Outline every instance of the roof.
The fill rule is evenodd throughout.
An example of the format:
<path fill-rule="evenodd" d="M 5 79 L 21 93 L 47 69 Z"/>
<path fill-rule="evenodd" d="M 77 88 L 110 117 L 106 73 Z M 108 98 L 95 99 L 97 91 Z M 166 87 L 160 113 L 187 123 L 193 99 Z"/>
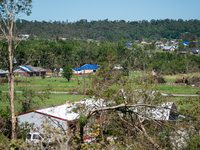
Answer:
<path fill-rule="evenodd" d="M 33 69 L 25 65 L 23 67 L 30 70 L 31 71 L 33 71 Z"/>
<path fill-rule="evenodd" d="M 61 120 L 70 121 L 75 120 L 79 118 L 80 114 L 78 113 L 73 112 L 72 110 L 77 107 L 77 104 L 86 105 L 87 109 L 87 111 L 85 111 L 86 114 L 90 112 L 89 111 L 95 108 L 95 105 L 98 108 L 103 105 L 102 102 L 102 100 L 98 100 L 96 101 L 93 99 L 88 99 L 84 100 L 78 101 L 74 103 L 70 103 L 68 102 L 65 104 L 55 106 L 51 107 L 48 107 L 40 109 L 34 110 L 27 112 L 19 114 L 18 116 L 25 115 L 25 114 L 34 112 L 38 113 L 51 117 L 56 118 Z"/>
<path fill-rule="evenodd" d="M 142 41 L 141 44 L 146 44 L 147 42 L 146 41 Z"/>
<path fill-rule="evenodd" d="M 0 70 L 0 74 L 7 74 L 8 72 L 9 71 L 5 71 L 1 69 Z"/>
<path fill-rule="evenodd" d="M 92 70 L 96 69 L 100 69 L 98 67 L 98 65 L 93 65 L 87 64 L 83 66 L 79 68 L 78 67 L 78 71 L 84 70 L 84 68 L 87 70 L 92 69 L 90 70 L 94 69 Z M 75 71 L 77 71 L 77 68 L 72 69 Z"/>
<path fill-rule="evenodd" d="M 126 43 L 126 46 L 128 46 L 132 45 L 132 43 Z"/>
<path fill-rule="evenodd" d="M 199 48 L 192 48 L 191 52 L 194 54 L 198 54 L 199 52 Z"/>
<path fill-rule="evenodd" d="M 161 104 L 161 107 L 166 107 L 164 108 L 158 108 L 153 110 L 152 108 L 149 113 L 151 113 L 151 114 L 154 119 L 161 120 L 169 120 L 170 118 L 171 111 L 177 112 L 176 111 L 178 110 L 172 110 L 173 106 L 174 107 L 176 108 L 175 104 L 172 102 L 168 102 Z M 175 119 L 174 117 L 173 119 Z"/>
<path fill-rule="evenodd" d="M 18 73 L 23 72 L 27 72 L 25 70 L 17 69 L 16 69 L 12 72 Z"/>
<path fill-rule="evenodd" d="M 174 48 L 174 46 L 165 46 L 164 49 L 169 49 Z"/>
<path fill-rule="evenodd" d="M 69 120 L 69 121 L 73 120 L 78 119 L 79 115 L 79 114 L 72 112 L 71 112 L 74 107 L 70 107 L 70 104 L 65 104 L 57 106 L 53 107 L 50 107 L 37 110 L 34 111 L 40 113 L 47 115 L 48 116 L 50 116 L 56 118 L 58 118 L 64 120 Z"/>
<path fill-rule="evenodd" d="M 38 72 L 41 71 L 45 71 L 47 70 L 40 67 L 34 67 L 30 65 L 26 65 L 26 67 L 24 64 L 24 67 L 29 68 L 29 70 Z"/>
<path fill-rule="evenodd" d="M 112 68 L 115 69 L 119 69 L 119 70 L 124 68 L 119 64 L 116 65 Z"/>
<path fill-rule="evenodd" d="M 175 116 L 171 116 L 171 112 L 172 112 L 176 113 L 177 111 L 177 109 L 174 103 L 172 102 L 165 102 L 167 103 L 163 103 L 157 107 L 161 106 L 160 107 L 162 108 L 149 108 L 143 112 L 139 113 L 142 114 L 141 117 L 144 117 L 144 113 L 146 117 L 149 120 L 151 118 L 158 120 L 162 120 L 164 121 L 172 119 L 172 120 L 176 119 Z M 136 111 L 137 113 L 138 109 L 142 108 L 143 107 L 138 107 L 136 108 L 132 111 Z"/>
<path fill-rule="evenodd" d="M 181 43 L 188 45 L 190 43 L 188 41 L 184 41 Z"/>
<path fill-rule="evenodd" d="M 23 66 L 19 66 L 15 68 L 14 71 L 15 72 L 32 72 L 32 70 L 30 70 L 30 68 Z"/>

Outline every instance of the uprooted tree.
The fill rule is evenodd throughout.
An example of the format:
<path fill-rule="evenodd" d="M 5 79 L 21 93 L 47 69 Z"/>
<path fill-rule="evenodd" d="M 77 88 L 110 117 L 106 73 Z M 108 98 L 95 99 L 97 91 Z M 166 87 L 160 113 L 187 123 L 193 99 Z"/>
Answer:
<path fill-rule="evenodd" d="M 9 85 L 10 101 L 12 124 L 12 139 L 16 139 L 16 122 L 15 118 L 14 99 L 14 80 L 13 65 L 13 61 L 15 57 L 14 55 L 14 51 L 16 48 L 18 44 L 16 40 L 16 34 L 15 36 L 16 26 L 16 19 L 22 15 L 25 14 L 29 15 L 31 11 L 30 12 L 32 0 L 1 0 L 0 3 L 0 23 L 1 21 L 0 28 L 2 33 L 5 38 L 6 38 L 8 46 L 9 61 L 8 65 L 9 69 L 8 79 L 10 84 Z"/>

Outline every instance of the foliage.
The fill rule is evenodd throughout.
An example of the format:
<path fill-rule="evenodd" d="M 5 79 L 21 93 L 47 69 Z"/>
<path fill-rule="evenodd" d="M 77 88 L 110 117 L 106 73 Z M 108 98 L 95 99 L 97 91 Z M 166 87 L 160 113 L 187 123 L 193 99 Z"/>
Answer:
<path fill-rule="evenodd" d="M 196 41 L 197 37 L 195 34 L 191 33 L 186 33 L 183 38 L 183 41 Z"/>
<path fill-rule="evenodd" d="M 43 22 L 35 21 L 28 21 L 23 19 L 21 20 L 17 20 L 16 23 L 18 27 L 18 33 L 24 33 L 35 36 L 41 39 L 58 39 L 58 35 L 60 38 L 75 39 L 83 39 L 85 40 L 90 39 L 103 41 L 116 42 L 122 40 L 129 40 L 133 42 L 135 40 L 139 40 L 140 42 L 145 38 L 159 40 L 162 38 L 173 39 L 181 39 L 183 36 L 183 40 L 190 41 L 194 41 L 198 37 L 200 37 L 199 27 L 200 21 L 196 19 L 194 20 L 184 20 L 180 19 L 176 20 L 171 19 L 157 20 L 152 19 L 151 21 L 144 20 L 136 21 L 131 21 L 127 22 L 122 20 L 117 20 L 111 21 L 107 20 L 101 20 L 88 22 L 87 20 L 80 20 L 76 22 L 71 23 L 64 21 L 57 21 L 51 22 L 41 21 Z"/>
<path fill-rule="evenodd" d="M 68 81 L 69 82 L 72 76 L 73 71 L 71 67 L 67 65 L 63 68 L 63 74 L 62 72 L 63 77 L 67 79 Z"/>
<path fill-rule="evenodd" d="M 45 100 L 49 99 L 49 95 L 48 93 L 51 89 L 51 87 L 46 87 L 46 88 L 39 91 L 35 90 L 36 89 L 32 89 L 25 87 L 27 88 L 21 88 L 22 94 L 22 96 L 16 96 L 16 102 L 17 100 L 20 105 L 21 103 L 21 108 L 19 113 L 23 113 L 37 108 L 39 107 L 39 102 L 40 104 L 41 106 L 41 100 L 44 104 Z"/>
<path fill-rule="evenodd" d="M 25 63 L 28 59 L 29 64 L 34 66 L 38 66 L 38 60 L 40 60 L 40 65 L 44 68 L 48 68 L 52 70 L 59 70 L 59 69 L 69 65 L 72 68 L 77 68 L 77 61 L 79 67 L 86 64 L 90 64 L 103 65 L 104 63 L 113 64 L 113 66 L 119 64 L 130 71 L 131 70 L 143 70 L 143 69 L 147 72 L 152 70 L 156 70 L 159 74 L 170 75 L 168 74 L 188 73 L 195 72 L 200 69 L 200 57 L 197 55 L 191 55 L 190 53 L 182 54 L 178 51 L 174 52 L 157 52 L 153 50 L 149 51 L 142 51 L 142 47 L 134 44 L 127 48 L 124 41 L 118 41 L 117 43 L 103 42 L 101 44 L 93 43 L 87 43 L 83 41 L 72 40 L 66 41 L 60 40 L 57 42 L 53 41 L 39 40 L 28 40 L 26 41 L 22 41 L 18 46 L 16 50 L 17 55 L 16 56 L 17 63 L 16 66 Z M 5 62 L 1 63 L 2 69 L 6 70 L 9 68 L 5 66 Z M 3 46 L 3 42 L 0 41 L 0 45 Z M 2 48 L 1 52 L 5 51 Z M 31 56 L 27 55 L 28 52 Z M 1 56 L 4 57 L 4 55 Z"/>
<path fill-rule="evenodd" d="M 189 48 L 195 48 L 196 46 L 195 42 L 191 41 L 189 43 Z"/>

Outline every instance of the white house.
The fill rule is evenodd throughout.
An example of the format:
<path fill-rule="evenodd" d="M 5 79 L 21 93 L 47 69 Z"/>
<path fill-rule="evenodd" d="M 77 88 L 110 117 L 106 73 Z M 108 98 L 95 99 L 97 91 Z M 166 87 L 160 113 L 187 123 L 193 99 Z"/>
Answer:
<path fill-rule="evenodd" d="M 95 101 L 93 100 L 95 99 L 85 99 L 87 100 L 78 101 L 74 103 L 70 103 L 68 102 L 65 104 L 60 105 L 51 107 L 48 107 L 40 109 L 34 110 L 27 112 L 19 114 L 18 117 L 19 124 L 25 123 L 26 122 L 34 125 L 34 129 L 40 132 L 42 132 L 44 128 L 43 129 L 45 123 L 51 124 L 55 129 L 59 128 L 65 132 L 67 133 L 68 129 L 73 123 L 75 120 L 79 119 L 80 115 L 78 112 L 76 113 L 72 111 L 73 109 L 77 107 L 77 105 L 86 105 L 84 106 L 88 109 L 84 112 L 85 114 L 90 113 L 88 112 L 96 107 L 97 108 L 103 105 L 101 100 Z"/>
<path fill-rule="evenodd" d="M 6 77 L 6 75 L 10 72 L 6 71 L 3 71 L 5 70 L 0 69 L 0 79 L 2 77 Z"/>

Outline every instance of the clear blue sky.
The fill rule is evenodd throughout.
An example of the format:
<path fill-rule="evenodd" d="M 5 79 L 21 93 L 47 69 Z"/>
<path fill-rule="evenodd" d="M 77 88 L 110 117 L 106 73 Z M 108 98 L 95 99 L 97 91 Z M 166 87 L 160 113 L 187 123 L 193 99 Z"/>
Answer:
<path fill-rule="evenodd" d="M 88 21 L 97 20 L 95 21 L 107 19 L 111 21 L 118 20 L 133 21 L 146 20 L 150 21 L 152 19 L 180 19 L 187 20 L 192 19 L 196 19 L 200 20 L 200 0 L 33 0 L 33 4 L 32 13 L 30 16 L 23 16 L 19 18 L 31 21 L 31 20 L 44 21 L 42 20 L 48 21 L 52 20 L 53 21 L 66 21 L 68 18 L 68 22 L 74 22 L 78 21 L 82 19 L 87 19 Z"/>

